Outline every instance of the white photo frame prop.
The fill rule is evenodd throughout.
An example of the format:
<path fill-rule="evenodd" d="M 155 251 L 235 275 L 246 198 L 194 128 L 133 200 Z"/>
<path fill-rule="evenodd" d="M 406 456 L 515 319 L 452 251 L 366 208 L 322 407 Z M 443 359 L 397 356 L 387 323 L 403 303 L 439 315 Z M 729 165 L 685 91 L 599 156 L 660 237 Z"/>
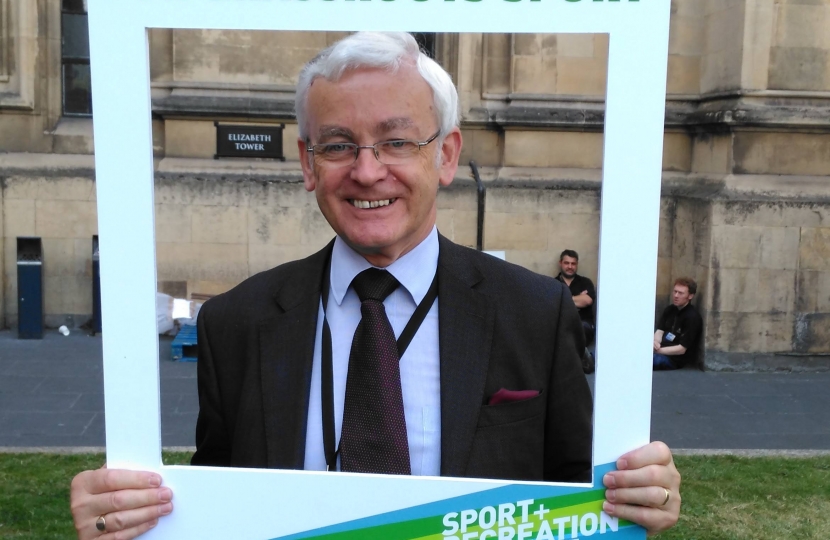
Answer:
<path fill-rule="evenodd" d="M 346 539 L 556 539 L 589 537 L 646 538 L 643 529 L 602 514 L 602 478 L 620 455 L 649 442 L 654 285 L 656 276 L 663 131 L 670 0 L 310 0 L 89 0 L 98 214 L 101 247 L 104 370 L 108 467 L 158 471 L 175 493 L 175 511 L 148 534 L 147 538 Z M 383 30 L 446 32 L 608 33 L 610 37 L 605 127 L 599 274 L 603 301 L 598 316 L 593 486 L 482 480 L 174 466 L 161 464 L 158 346 L 155 313 L 154 188 L 147 28 L 340 31 Z M 630 264 L 634 252 L 639 264 Z"/>

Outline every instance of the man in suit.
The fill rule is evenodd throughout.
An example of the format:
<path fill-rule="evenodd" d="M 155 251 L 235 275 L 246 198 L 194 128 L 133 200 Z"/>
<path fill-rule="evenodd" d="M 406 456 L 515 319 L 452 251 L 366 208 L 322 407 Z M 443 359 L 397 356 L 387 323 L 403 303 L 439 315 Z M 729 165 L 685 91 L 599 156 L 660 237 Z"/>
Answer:
<path fill-rule="evenodd" d="M 384 269 L 400 285 L 382 301 L 394 337 L 400 337 L 437 280 L 437 300 L 423 309 L 423 321 L 396 365 L 396 390 L 405 423 L 405 473 L 542 480 L 581 480 L 591 473 L 591 398 L 578 360 L 585 340 L 573 302 L 558 282 L 456 245 L 439 235 L 435 227 L 437 190 L 453 181 L 461 149 L 456 90 L 446 72 L 420 52 L 411 35 L 357 33 L 327 49 L 304 68 L 297 88 L 297 111 L 304 182 L 338 237 L 319 253 L 250 278 L 231 291 L 206 303 L 199 317 L 199 373 L 200 407 L 194 464 L 305 469 L 347 468 L 346 456 L 334 450 L 346 438 L 353 360 L 351 349 L 365 312 L 354 283 L 368 268 Z M 73 513 L 80 538 L 97 537 L 96 522 L 131 539 L 154 526 L 159 517 L 172 511 L 172 494 L 153 473 L 102 470 L 78 474 L 72 488 Z M 679 512 L 679 478 L 666 445 L 654 443 L 621 457 L 616 471 L 606 476 L 607 513 L 638 522 L 654 533 L 673 525 Z"/>
<path fill-rule="evenodd" d="M 579 321 L 568 295 L 554 281 L 455 244 L 433 232 L 437 239 L 438 296 L 434 316 L 426 319 L 422 328 L 441 320 L 434 379 L 440 381 L 432 409 L 440 414 L 432 418 L 420 405 L 406 417 L 411 447 L 424 441 L 423 425 L 430 422 L 441 435 L 412 454 L 412 474 L 565 481 L 590 480 L 591 459 L 591 396 L 580 367 L 578 351 L 583 350 Z M 320 291 L 327 259 L 350 249 L 339 242 L 304 260 L 280 266 L 205 304 L 200 315 L 200 413 L 193 464 L 324 470 L 322 435 L 305 431 L 321 429 L 319 355 L 314 357 L 316 329 L 321 318 Z M 407 385 L 416 369 L 424 370 L 431 343 L 417 343 L 418 334 L 400 361 L 405 409 L 411 393 L 425 391 L 426 384 L 408 392 Z M 341 418 L 350 336 L 340 343 L 334 338 L 334 349 L 346 352 L 334 364 L 341 383 L 333 385 L 339 397 L 336 418 Z M 519 402 L 485 405 L 500 389 L 541 391 L 539 395 Z M 334 332 L 336 300 L 330 296 L 327 316 Z M 403 298 L 389 300 L 390 319 L 394 319 Z M 555 339 L 538 339 L 553 332 Z M 405 270 L 398 274 L 403 282 L 407 278 Z M 397 326 L 405 324 L 406 312 Z"/>

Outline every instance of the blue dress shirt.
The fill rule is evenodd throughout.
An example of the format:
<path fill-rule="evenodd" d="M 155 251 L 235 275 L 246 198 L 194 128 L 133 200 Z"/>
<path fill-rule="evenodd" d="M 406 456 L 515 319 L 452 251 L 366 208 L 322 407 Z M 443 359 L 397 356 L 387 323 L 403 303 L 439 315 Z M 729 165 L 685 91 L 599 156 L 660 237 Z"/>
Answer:
<path fill-rule="evenodd" d="M 438 309 L 439 298 L 433 305 L 400 361 L 402 391 L 411 463 L 412 475 L 435 476 L 440 475 L 440 444 L 441 438 Z M 338 237 L 335 241 L 331 259 L 330 290 L 326 314 L 332 335 L 334 400 L 336 443 L 340 440 L 348 364 L 353 336 L 361 317 L 360 300 L 350 285 L 356 275 L 372 265 Z M 402 284 L 383 302 L 396 338 L 400 335 L 418 305 L 427 293 L 437 270 L 439 248 L 437 231 L 434 227 L 432 231 L 419 245 L 386 268 Z M 321 350 L 323 311 L 321 301 L 316 332 L 308 413 L 304 469 L 309 470 L 326 470 L 326 465 L 323 441 L 321 387 Z"/>

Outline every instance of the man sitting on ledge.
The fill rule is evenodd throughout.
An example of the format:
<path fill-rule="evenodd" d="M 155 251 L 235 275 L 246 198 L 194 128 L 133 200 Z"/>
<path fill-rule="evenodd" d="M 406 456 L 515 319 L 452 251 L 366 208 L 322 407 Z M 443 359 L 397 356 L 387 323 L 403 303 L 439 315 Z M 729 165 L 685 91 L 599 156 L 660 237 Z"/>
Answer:
<path fill-rule="evenodd" d="M 659 321 L 654 336 L 653 370 L 673 370 L 681 368 L 695 360 L 698 342 L 702 326 L 701 316 L 691 302 L 696 292 L 696 283 L 692 278 L 681 277 L 675 280 L 672 295 L 672 304 L 665 309 Z"/>

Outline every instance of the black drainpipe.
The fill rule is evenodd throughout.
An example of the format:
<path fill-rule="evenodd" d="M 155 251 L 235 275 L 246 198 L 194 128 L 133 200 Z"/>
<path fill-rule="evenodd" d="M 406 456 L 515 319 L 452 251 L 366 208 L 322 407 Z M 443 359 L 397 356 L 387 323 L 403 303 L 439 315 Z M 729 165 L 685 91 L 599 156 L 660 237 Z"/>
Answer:
<path fill-rule="evenodd" d="M 477 217 L 477 242 L 476 246 L 478 251 L 483 251 L 484 222 L 485 212 L 486 188 L 480 177 L 476 163 L 472 159 L 469 163 L 475 180 L 477 185 L 477 200 L 478 204 Z"/>

